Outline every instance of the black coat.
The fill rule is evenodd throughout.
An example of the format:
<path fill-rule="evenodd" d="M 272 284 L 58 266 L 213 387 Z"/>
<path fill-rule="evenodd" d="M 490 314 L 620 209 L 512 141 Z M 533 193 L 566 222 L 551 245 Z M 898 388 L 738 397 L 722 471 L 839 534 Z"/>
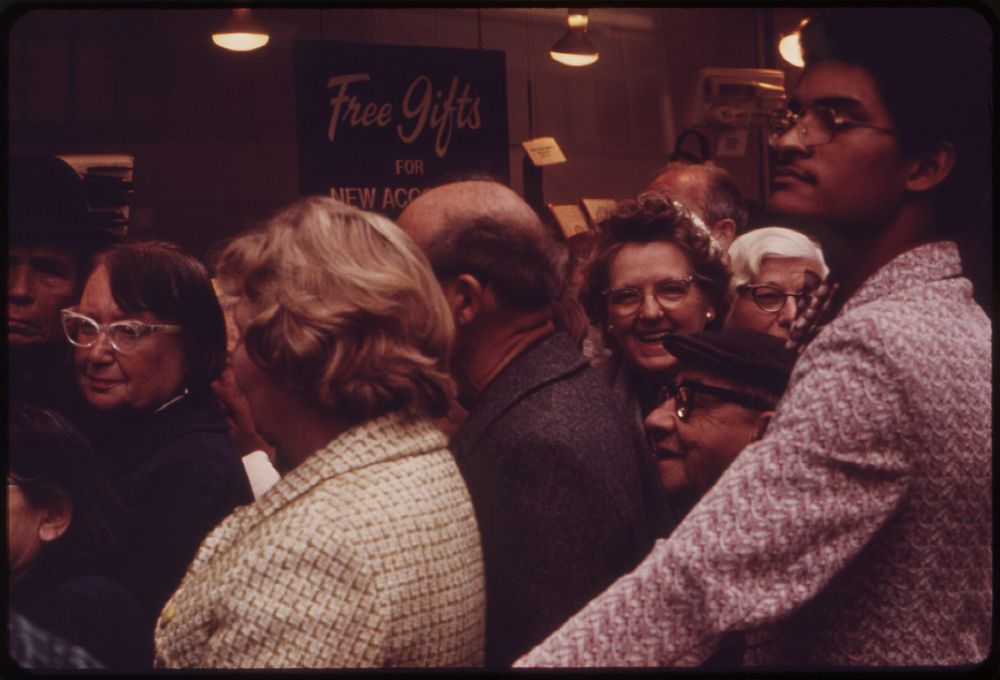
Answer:
<path fill-rule="evenodd" d="M 59 412 L 75 422 L 88 419 L 91 410 L 80 390 L 74 373 L 72 345 L 64 341 L 59 343 L 18 346 L 8 346 L 8 396 L 10 408 L 30 404 Z"/>
<path fill-rule="evenodd" d="M 651 548 L 662 511 L 663 499 L 655 462 L 638 431 L 611 390 L 587 362 L 569 336 L 561 332 L 542 339 L 513 360 L 478 397 L 450 445 L 469 488 L 481 531 L 487 592 L 486 664 L 492 667 L 509 666 L 615 580 L 638 564 Z"/>
<path fill-rule="evenodd" d="M 94 442 L 96 451 L 106 460 L 109 476 L 127 509 L 121 528 L 121 579 L 136 596 L 143 608 L 150 636 L 161 608 L 179 584 L 199 545 L 206 535 L 238 506 L 253 501 L 251 489 L 240 457 L 229 439 L 223 413 L 211 390 L 193 392 L 160 412 L 113 417 L 102 424 L 102 433 Z"/>
<path fill-rule="evenodd" d="M 152 668 L 152 641 L 144 631 L 143 618 L 138 602 L 121 584 L 102 574 L 74 571 L 71 565 L 60 564 L 56 569 L 39 569 L 10 586 L 10 606 L 38 628 L 84 649 L 110 670 L 123 671 L 139 671 Z"/>

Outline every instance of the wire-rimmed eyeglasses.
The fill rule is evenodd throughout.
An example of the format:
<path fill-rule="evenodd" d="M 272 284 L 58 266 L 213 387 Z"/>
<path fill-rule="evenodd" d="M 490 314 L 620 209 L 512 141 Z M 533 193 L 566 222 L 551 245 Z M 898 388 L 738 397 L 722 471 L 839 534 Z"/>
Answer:
<path fill-rule="evenodd" d="M 687 297 L 691 285 L 696 279 L 695 275 L 681 278 L 671 278 L 663 279 L 653 284 L 652 293 L 655 301 L 661 308 L 668 309 L 676 307 Z M 610 311 L 623 316 L 634 314 L 639 310 L 645 298 L 645 291 L 632 285 L 614 288 L 609 288 L 602 291 L 607 301 Z"/>
<path fill-rule="evenodd" d="M 795 127 L 801 145 L 813 147 L 830 143 L 840 131 L 855 128 L 865 128 L 893 135 L 898 133 L 893 129 L 848 119 L 830 107 L 819 105 L 802 108 L 798 113 L 786 107 L 772 110 L 768 115 L 769 142 L 770 146 L 777 146 L 778 140 Z"/>
<path fill-rule="evenodd" d="M 89 317 L 70 309 L 63 309 L 60 314 L 64 333 L 68 341 L 75 346 L 86 348 L 92 347 L 102 332 L 106 333 L 112 348 L 121 353 L 127 353 L 133 351 L 141 338 L 154 333 L 181 333 L 182 326 L 174 324 L 150 324 L 135 320 L 125 320 L 101 324 Z"/>

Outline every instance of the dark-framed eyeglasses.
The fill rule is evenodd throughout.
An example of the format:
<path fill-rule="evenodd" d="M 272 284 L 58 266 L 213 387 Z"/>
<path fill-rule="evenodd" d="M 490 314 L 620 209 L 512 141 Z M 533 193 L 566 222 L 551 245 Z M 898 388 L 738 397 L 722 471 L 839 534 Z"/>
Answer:
<path fill-rule="evenodd" d="M 87 348 L 94 346 L 101 332 L 106 333 L 112 347 L 118 352 L 128 353 L 134 350 L 142 338 L 153 333 L 181 333 L 182 326 L 174 324 L 150 324 L 135 320 L 125 320 L 102 324 L 87 316 L 68 308 L 60 311 L 63 330 L 68 341 L 75 346 Z"/>
<path fill-rule="evenodd" d="M 800 112 L 795 112 L 786 107 L 775 109 L 768 114 L 769 142 L 770 146 L 776 146 L 779 140 L 794 127 L 801 144 L 807 147 L 813 147 L 830 143 L 840 131 L 855 128 L 865 128 L 896 136 L 897 131 L 884 127 L 848 119 L 828 106 L 817 105 L 803 108 Z"/>
<path fill-rule="evenodd" d="M 811 300 L 811 292 L 803 292 L 789 293 L 778 287 L 768 284 L 751 285 L 746 284 L 737 286 L 736 290 L 739 294 L 749 292 L 755 304 L 764 312 L 773 313 L 780 312 L 784 307 L 788 298 L 794 298 L 798 305 L 808 305 Z"/>
<path fill-rule="evenodd" d="M 715 386 L 708 385 L 695 381 L 684 381 L 677 385 L 664 385 L 660 388 L 657 398 L 657 406 L 661 405 L 670 399 L 674 400 L 675 411 L 676 417 L 685 423 L 689 420 L 696 404 L 697 395 L 704 394 L 711 396 L 723 402 L 734 403 L 756 410 L 770 410 L 774 408 L 775 404 L 754 395 Z"/>
<path fill-rule="evenodd" d="M 676 307 L 685 300 L 689 292 L 691 284 L 697 279 L 694 275 L 681 278 L 671 278 L 663 279 L 655 283 L 652 288 L 652 294 L 656 302 L 661 308 L 668 309 Z M 611 312 L 622 316 L 635 314 L 640 308 L 645 298 L 646 291 L 631 286 L 609 288 L 602 291 Z"/>

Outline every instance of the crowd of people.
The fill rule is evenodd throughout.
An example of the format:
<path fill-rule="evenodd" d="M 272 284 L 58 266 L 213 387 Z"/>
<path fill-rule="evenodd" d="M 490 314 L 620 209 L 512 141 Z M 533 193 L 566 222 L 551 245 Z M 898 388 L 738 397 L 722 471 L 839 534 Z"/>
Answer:
<path fill-rule="evenodd" d="M 892 50 L 867 9 L 819 14 L 801 30 L 806 67 L 787 104 L 768 120 L 774 165 L 768 211 L 782 221 L 752 226 L 736 181 L 715 163 L 669 162 L 637 196 L 620 201 L 596 226 L 585 248 L 575 248 L 509 187 L 484 177 L 427 189 L 394 221 L 321 196 L 300 199 L 199 259 L 168 242 L 119 239 L 91 225 L 80 176 L 56 157 L 14 158 L 10 165 L 8 328 L 9 384 L 8 546 L 10 654 L 25 667 L 139 671 L 152 668 L 700 667 L 707 669 L 968 666 L 987 658 L 992 631 L 991 326 L 962 273 L 951 229 L 983 195 L 980 131 L 989 129 L 989 80 L 977 79 L 976 42 L 900 60 L 956 20 L 954 10 L 915 12 L 897 27 Z M 810 227 L 818 222 L 853 256 L 830 261 Z M 924 87 L 946 81 L 956 107 L 926 102 Z"/>

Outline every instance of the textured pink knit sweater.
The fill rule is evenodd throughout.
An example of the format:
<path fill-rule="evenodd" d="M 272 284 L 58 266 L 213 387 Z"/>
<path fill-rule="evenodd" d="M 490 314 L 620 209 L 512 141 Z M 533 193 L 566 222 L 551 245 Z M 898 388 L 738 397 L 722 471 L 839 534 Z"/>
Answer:
<path fill-rule="evenodd" d="M 659 541 L 648 557 L 516 664 L 522 666 L 695 666 L 708 659 L 724 633 L 739 631 L 746 635 L 745 665 L 808 667 L 948 665 L 975 663 L 988 655 L 992 615 L 991 548 L 991 326 L 971 297 L 971 283 L 961 277 L 956 245 L 942 242 L 908 250 L 871 276 L 801 355 L 787 392 L 764 439 L 747 448 L 668 539 Z"/>

